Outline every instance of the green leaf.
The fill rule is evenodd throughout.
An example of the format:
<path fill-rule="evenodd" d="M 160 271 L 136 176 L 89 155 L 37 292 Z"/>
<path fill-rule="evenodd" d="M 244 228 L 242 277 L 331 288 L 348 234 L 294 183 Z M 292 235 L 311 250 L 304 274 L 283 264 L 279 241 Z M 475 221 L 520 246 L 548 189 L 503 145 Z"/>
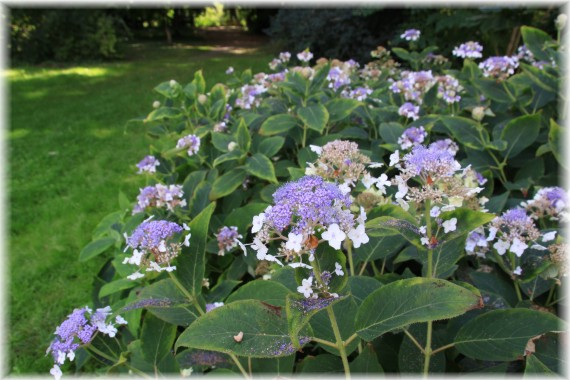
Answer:
<path fill-rule="evenodd" d="M 544 70 L 534 66 L 529 65 L 524 63 L 519 63 L 524 72 L 531 81 L 541 88 L 545 90 L 556 94 L 558 91 L 558 78 L 548 73 Z"/>
<path fill-rule="evenodd" d="M 229 303 L 237 301 L 252 299 L 262 301 L 271 305 L 285 308 L 287 295 L 291 294 L 290 290 L 279 282 L 259 279 L 247 283 L 239 288 L 227 298 L 226 303 Z"/>
<path fill-rule="evenodd" d="M 478 123 L 474 120 L 462 117 L 445 116 L 441 118 L 443 123 L 456 140 L 469 147 L 475 149 L 480 150 L 490 142 L 488 132 Z"/>
<path fill-rule="evenodd" d="M 474 318 L 460 329 L 455 339 L 455 348 L 461 353 L 468 357 L 480 360 L 501 361 L 519 360 L 525 353 L 525 348 L 530 339 L 549 332 L 559 332 L 565 329 L 564 322 L 552 314 L 529 309 L 509 309 L 507 310 L 494 310 Z"/>
<path fill-rule="evenodd" d="M 325 105 L 328 111 L 329 115 L 329 120 L 331 123 L 335 123 L 344 119 L 348 117 L 352 112 L 356 108 L 362 103 L 353 99 L 338 98 L 327 102 Z"/>
<path fill-rule="evenodd" d="M 145 118 L 144 122 L 150 122 L 167 119 L 177 119 L 182 117 L 183 115 L 182 111 L 178 108 L 170 107 L 161 107 L 154 110 Z"/>
<path fill-rule="evenodd" d="M 193 81 L 191 82 L 196 88 L 197 92 L 201 94 L 205 93 L 206 85 L 205 80 L 202 73 L 202 70 L 199 70 L 195 72 Z"/>
<path fill-rule="evenodd" d="M 100 299 L 111 294 L 124 290 L 129 289 L 139 284 L 138 283 L 129 279 L 121 279 L 113 281 L 102 286 L 99 292 L 99 297 Z"/>
<path fill-rule="evenodd" d="M 413 278 L 396 281 L 383 286 L 368 296 L 361 305 L 356 316 L 356 328 L 358 335 L 365 340 L 370 341 L 383 334 L 413 323 L 447 319 L 460 315 L 472 309 L 482 307 L 482 301 L 481 296 L 465 288 L 444 280 L 421 278 Z"/>
<path fill-rule="evenodd" d="M 98 224 L 93 232 L 92 237 L 94 239 L 101 237 L 109 232 L 112 228 L 120 223 L 122 218 L 124 214 L 124 211 L 116 211 L 112 213 L 105 216 Z M 130 206 L 130 201 L 127 207 L 123 208 L 123 210 Z"/>
<path fill-rule="evenodd" d="M 263 123 L 260 128 L 259 133 L 264 136 L 270 136 L 281 133 L 285 132 L 293 128 L 298 124 L 298 120 L 294 116 L 287 114 L 277 114 L 279 115 L 274 115 L 266 119 Z"/>
<path fill-rule="evenodd" d="M 551 370 L 534 355 L 529 355 L 526 359 L 526 364 L 524 373 L 526 377 L 528 375 L 535 376 L 551 376 L 556 374 Z"/>
<path fill-rule="evenodd" d="M 566 167 L 566 163 L 563 158 L 561 146 L 563 139 L 562 127 L 558 124 L 552 119 L 550 121 L 550 127 L 548 137 L 548 144 L 554 156 L 558 162 L 561 166 Z"/>
<path fill-rule="evenodd" d="M 322 376 L 326 374 L 335 374 L 343 372 L 343 367 L 342 363 L 337 356 L 332 355 L 328 354 L 321 354 L 316 356 L 308 356 L 303 360 L 301 370 L 301 374 L 318 374 Z"/>
<path fill-rule="evenodd" d="M 388 257 L 391 254 L 397 253 L 403 246 L 406 242 L 399 236 L 382 236 L 378 237 L 371 237 L 368 243 L 354 249 L 354 258 L 355 264 L 362 262 L 369 262 Z"/>
<path fill-rule="evenodd" d="M 231 280 L 223 280 L 216 285 L 206 296 L 206 299 L 208 303 L 212 302 L 216 302 L 223 301 L 229 296 L 233 289 L 241 283 L 241 281 Z"/>
<path fill-rule="evenodd" d="M 395 47 L 390 50 L 396 55 L 396 56 L 405 61 L 410 61 L 411 59 L 410 53 L 405 49 L 396 47 Z"/>
<path fill-rule="evenodd" d="M 514 101 L 506 90 L 506 87 L 510 93 L 513 94 L 515 93 L 515 88 L 507 81 L 502 81 L 498 82 L 493 79 L 484 78 L 480 77 L 482 78 L 477 78 L 475 82 L 477 86 L 481 91 L 486 98 L 493 100 L 499 103 L 510 103 Z"/>
<path fill-rule="evenodd" d="M 212 143 L 216 149 L 222 152 L 228 152 L 228 144 L 231 142 L 235 142 L 234 137 L 233 135 L 217 132 L 211 132 L 212 140 L 211 138 Z"/>
<path fill-rule="evenodd" d="M 177 268 L 175 275 L 186 289 L 195 297 L 201 293 L 202 283 L 205 272 L 205 251 L 206 243 L 211 216 L 216 206 L 216 202 L 213 202 L 207 207 L 189 223 L 190 231 L 191 235 L 189 247 L 183 247 L 181 255 L 177 259 Z"/>
<path fill-rule="evenodd" d="M 310 93 L 314 93 L 321 89 L 326 80 L 327 75 L 328 76 L 330 69 L 330 63 L 327 63 L 322 67 L 318 70 L 316 72 L 314 75 L 310 85 Z"/>
<path fill-rule="evenodd" d="M 320 133 L 324 130 L 329 119 L 329 114 L 327 110 L 324 106 L 320 104 L 316 104 L 308 107 L 303 107 L 297 110 L 298 117 L 302 120 L 307 127 Z"/>
<path fill-rule="evenodd" d="M 185 297 L 171 279 L 167 278 L 146 286 L 142 289 L 136 299 L 124 306 L 121 313 L 144 308 L 157 317 L 169 323 L 182 326 L 187 326 L 199 316 L 198 312 Z"/>
<path fill-rule="evenodd" d="M 513 119 L 506 125 L 501 134 L 501 140 L 508 142 L 508 147 L 505 153 L 503 153 L 504 157 L 508 159 L 516 156 L 523 150 L 534 143 L 538 136 L 540 129 L 540 121 L 541 117 L 539 113 L 532 115 L 526 115 Z"/>
<path fill-rule="evenodd" d="M 141 345 L 142 353 L 147 362 L 151 363 L 156 368 L 164 357 L 169 354 L 176 336 L 176 326 L 168 323 L 151 315 L 147 314 L 144 320 L 141 333 Z"/>
<path fill-rule="evenodd" d="M 289 337 L 286 319 L 280 308 L 272 306 L 257 300 L 243 300 L 230 303 L 215 309 L 202 316 L 193 323 L 181 334 L 176 343 L 176 348 L 181 347 L 195 348 L 234 354 L 240 356 L 246 356 L 254 358 L 263 358 L 287 356 L 292 354 L 296 351 Z M 308 331 L 304 330 L 299 334 L 304 337 L 308 336 Z M 243 334 L 241 341 L 234 339 L 239 333 Z M 308 342 L 305 337 L 302 342 Z"/>
<path fill-rule="evenodd" d="M 241 185 L 247 176 L 247 174 L 244 170 L 238 169 L 234 169 L 217 178 L 214 182 L 211 190 L 209 194 L 209 200 L 215 200 L 221 198 L 233 192 L 237 188 Z"/>
<path fill-rule="evenodd" d="M 213 166 L 216 167 L 221 164 L 226 162 L 238 160 L 240 158 L 241 158 L 242 154 L 241 150 L 236 150 L 220 155 L 213 162 Z"/>
<path fill-rule="evenodd" d="M 381 287 L 383 284 L 375 278 L 366 276 L 358 276 L 350 276 L 345 291 L 346 294 L 351 294 L 355 301 L 358 306 L 360 306 L 366 297 L 374 291 Z"/>
<path fill-rule="evenodd" d="M 251 146 L 251 138 L 247 125 L 244 120 L 245 119 L 241 118 L 236 132 L 236 140 L 238 145 L 243 152 L 249 152 L 249 150 Z"/>
<path fill-rule="evenodd" d="M 376 352 L 371 344 L 367 344 L 359 355 L 350 364 L 350 369 L 351 373 L 356 374 L 360 376 L 364 376 L 365 374 L 369 374 L 373 376 L 384 373 L 383 369 L 378 360 Z"/>
<path fill-rule="evenodd" d="M 496 273 L 491 273 L 477 272 L 473 271 L 469 275 L 473 284 L 479 289 L 483 296 L 490 296 L 490 299 L 485 303 L 489 306 L 495 306 L 492 304 L 496 303 L 496 306 L 501 308 L 514 307 L 518 301 L 512 282 L 504 279 Z"/>
<path fill-rule="evenodd" d="M 380 136 L 386 143 L 391 144 L 397 144 L 399 139 L 405 130 L 403 126 L 399 123 L 395 122 L 389 122 L 385 123 L 381 123 L 379 129 Z"/>
<path fill-rule="evenodd" d="M 263 138 L 258 147 L 257 152 L 264 155 L 268 157 L 272 157 L 277 154 L 282 147 L 285 141 L 285 138 L 278 136 L 272 136 L 274 137 Z"/>
<path fill-rule="evenodd" d="M 521 32 L 522 38 L 526 46 L 533 54 L 537 61 L 550 61 L 551 56 L 547 52 L 547 45 L 552 44 L 553 42 L 552 38 L 545 32 L 539 29 L 527 26 L 521 26 Z"/>
<path fill-rule="evenodd" d="M 79 255 L 79 261 L 83 262 L 93 258 L 99 255 L 104 252 L 116 243 L 118 241 L 114 238 L 100 238 L 102 239 L 95 240 L 86 245 L 82 250 Z"/>
<path fill-rule="evenodd" d="M 448 233 L 444 235 L 445 239 L 442 239 L 442 242 L 449 242 L 472 231 L 477 228 L 493 220 L 496 216 L 493 214 L 473 210 L 466 208 L 458 208 L 453 211 L 444 212 L 438 217 L 445 221 L 455 218 L 457 219 L 456 230 Z"/>
<path fill-rule="evenodd" d="M 272 183 L 277 183 L 277 180 L 275 176 L 275 170 L 273 164 L 267 157 L 260 153 L 256 153 L 252 156 L 247 158 L 245 168 L 247 172 L 261 179 L 266 180 Z"/>

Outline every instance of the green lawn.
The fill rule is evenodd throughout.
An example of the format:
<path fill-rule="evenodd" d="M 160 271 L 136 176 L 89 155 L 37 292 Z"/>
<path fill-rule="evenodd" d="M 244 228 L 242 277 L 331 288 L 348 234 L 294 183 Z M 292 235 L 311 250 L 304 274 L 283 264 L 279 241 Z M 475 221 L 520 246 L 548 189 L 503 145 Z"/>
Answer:
<path fill-rule="evenodd" d="M 150 140 L 141 124 L 127 125 L 128 120 L 146 115 L 157 96 L 151 90 L 160 82 L 175 79 L 182 83 L 190 82 L 196 70 L 202 69 L 209 86 L 224 79 L 226 68 L 231 65 L 238 70 L 252 68 L 255 72 L 268 70 L 267 64 L 275 54 L 266 47 L 261 49 L 216 51 L 207 46 L 187 45 L 164 47 L 156 42 L 131 46 L 125 60 L 120 62 L 59 68 L 17 67 L 5 71 L 8 88 L 9 128 L 6 134 L 9 166 L 7 186 L 9 204 L 7 261 L 10 275 L 6 288 L 9 305 L 9 370 L 13 373 L 47 373 L 53 364 L 51 357 L 44 356 L 56 326 L 75 308 L 86 305 L 91 299 L 91 283 L 104 258 L 100 257 L 81 264 L 77 259 L 81 248 L 91 240 L 91 232 L 103 216 L 118 209 L 118 194 L 121 190 L 134 200 L 143 181 L 136 173 L 135 164 L 147 153 Z"/>

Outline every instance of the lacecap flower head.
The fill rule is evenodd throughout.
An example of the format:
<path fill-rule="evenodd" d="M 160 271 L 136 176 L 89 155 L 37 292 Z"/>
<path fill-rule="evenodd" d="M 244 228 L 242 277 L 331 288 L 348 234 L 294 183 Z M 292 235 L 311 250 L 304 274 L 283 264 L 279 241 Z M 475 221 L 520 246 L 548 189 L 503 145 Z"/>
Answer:
<path fill-rule="evenodd" d="M 163 220 L 146 220 L 135 229 L 131 236 L 125 236 L 127 243 L 125 250 L 129 248 L 133 249 L 132 256 L 124 259 L 123 264 L 130 264 L 138 266 L 139 270 L 127 277 L 132 280 L 145 276 L 139 271 L 145 268 L 147 272 L 152 271 L 160 272 L 163 271 L 173 271 L 177 267 L 169 265 L 180 253 L 183 245 L 189 246 L 190 233 L 183 234 L 190 229 L 184 224 L 182 227 L 175 223 Z"/>

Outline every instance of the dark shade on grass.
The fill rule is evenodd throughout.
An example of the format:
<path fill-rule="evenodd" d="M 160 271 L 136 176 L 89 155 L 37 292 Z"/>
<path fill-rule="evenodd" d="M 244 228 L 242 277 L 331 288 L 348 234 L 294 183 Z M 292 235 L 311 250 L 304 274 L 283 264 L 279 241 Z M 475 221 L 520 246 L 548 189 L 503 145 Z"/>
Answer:
<path fill-rule="evenodd" d="M 134 45 L 127 56 L 131 59 L 122 62 L 50 69 L 33 67 L 11 69 L 8 74 L 9 100 L 8 162 L 10 167 L 7 181 L 9 201 L 8 249 L 9 277 L 7 286 L 9 307 L 9 370 L 14 373 L 48 373 L 53 364 L 51 357 L 43 357 L 56 326 L 75 308 L 90 303 L 93 277 L 104 261 L 103 256 L 81 264 L 77 259 L 81 248 L 91 240 L 91 232 L 103 216 L 118 209 L 117 193 L 121 190 L 134 201 L 140 186 L 144 186 L 144 179 L 136 175 L 135 164 L 147 153 L 150 141 L 142 124 L 133 124 L 125 128 L 128 120 L 145 115 L 152 110 L 151 103 L 159 97 L 151 91 L 160 82 L 174 79 L 184 84 L 191 80 L 195 71 L 202 68 L 209 86 L 224 79 L 226 68 L 231 65 L 238 70 L 252 68 L 254 72 L 265 71 L 275 52 L 252 48 L 257 44 L 250 41 L 237 50 L 231 46 L 224 48 L 222 42 L 216 41 L 218 48 L 211 48 L 207 44 L 164 47 L 157 43 Z"/>

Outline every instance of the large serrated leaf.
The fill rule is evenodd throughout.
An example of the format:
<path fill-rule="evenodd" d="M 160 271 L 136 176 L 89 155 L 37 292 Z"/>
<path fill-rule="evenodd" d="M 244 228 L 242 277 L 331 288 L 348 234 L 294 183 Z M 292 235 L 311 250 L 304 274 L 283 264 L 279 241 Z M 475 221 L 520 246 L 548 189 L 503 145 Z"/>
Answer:
<path fill-rule="evenodd" d="M 238 145 L 243 152 L 248 152 L 251 146 L 251 138 L 247 125 L 244 120 L 245 119 L 241 118 L 236 132 L 236 140 Z"/>
<path fill-rule="evenodd" d="M 259 279 L 245 284 L 227 298 L 226 303 L 228 303 L 243 300 L 253 299 L 265 302 L 274 306 L 285 307 L 287 295 L 291 294 L 290 290 L 279 282 Z"/>
<path fill-rule="evenodd" d="M 330 101 L 325 104 L 329 114 L 329 121 L 332 123 L 340 121 L 348 117 L 352 112 L 355 108 L 362 104 L 362 103 L 356 100 L 352 99 L 337 98 Z"/>
<path fill-rule="evenodd" d="M 179 280 L 190 292 L 194 296 L 201 294 L 202 283 L 205 272 L 205 252 L 206 242 L 211 216 L 217 204 L 213 202 L 195 217 L 189 224 L 191 236 L 189 247 L 183 247 L 182 253 L 177 259 L 177 265 L 176 276 Z"/>
<path fill-rule="evenodd" d="M 501 133 L 501 140 L 506 141 L 508 145 L 506 150 L 503 154 L 506 159 L 511 158 L 516 156 L 523 150 L 536 141 L 540 130 L 540 121 L 541 117 L 539 113 L 533 115 L 524 115 L 509 121 Z"/>
<path fill-rule="evenodd" d="M 279 115 L 274 115 L 266 119 L 261 126 L 259 132 L 262 135 L 266 136 L 270 136 L 288 131 L 297 125 L 298 121 L 294 116 L 287 114 L 277 114 Z"/>
<path fill-rule="evenodd" d="M 470 290 L 447 281 L 438 279 L 413 278 L 396 281 L 385 285 L 368 296 L 361 305 L 356 316 L 356 327 L 358 335 L 369 342 L 378 336 L 413 323 L 452 318 L 468 311 L 482 306 L 482 301 L 479 294 L 475 294 Z"/>
<path fill-rule="evenodd" d="M 275 176 L 275 171 L 274 167 L 272 163 L 267 157 L 260 153 L 256 153 L 252 156 L 247 158 L 245 167 L 247 172 L 257 177 L 268 181 L 273 183 L 277 183 L 277 180 Z"/>
<path fill-rule="evenodd" d="M 141 347 L 143 356 L 147 362 L 151 363 L 156 368 L 163 358 L 170 353 L 171 348 L 174 342 L 176 334 L 176 326 L 168 323 L 151 315 L 147 314 L 144 320 L 141 333 Z"/>
<path fill-rule="evenodd" d="M 238 169 L 234 169 L 230 171 L 217 178 L 216 179 L 213 184 L 211 190 L 209 194 L 209 200 L 215 200 L 221 198 L 233 192 L 237 188 L 241 185 L 247 176 L 247 174 L 244 170 Z"/>
<path fill-rule="evenodd" d="M 320 133 L 323 131 L 329 119 L 329 114 L 326 108 L 323 105 L 318 104 L 310 106 L 299 108 L 297 112 L 299 117 L 304 123 L 307 127 Z"/>
<path fill-rule="evenodd" d="M 293 345 L 288 333 L 287 321 L 281 308 L 270 305 L 257 300 L 243 300 L 230 303 L 215 309 L 202 316 L 193 323 L 181 334 L 176 343 L 176 347 L 188 347 L 234 354 L 240 356 L 248 356 L 254 358 L 263 358 L 287 356 L 293 354 L 296 350 Z M 309 336 L 307 330 L 300 331 L 300 336 L 305 337 Z M 307 342 L 309 338 L 304 338 L 300 340 L 303 345 Z M 241 332 L 241 339 L 237 338 Z"/>
<path fill-rule="evenodd" d="M 565 323 L 553 314 L 529 309 L 493 310 L 475 318 L 462 327 L 457 334 L 454 342 L 457 350 L 466 356 L 479 360 L 502 361 L 510 361 L 519 359 L 524 355 L 527 344 L 530 339 L 549 332 L 559 332 L 564 330 Z"/>
<path fill-rule="evenodd" d="M 79 255 L 79 261 L 81 262 L 86 261 L 94 257 L 95 257 L 104 252 L 116 243 L 117 240 L 114 238 L 102 238 L 93 241 L 83 248 Z"/>

